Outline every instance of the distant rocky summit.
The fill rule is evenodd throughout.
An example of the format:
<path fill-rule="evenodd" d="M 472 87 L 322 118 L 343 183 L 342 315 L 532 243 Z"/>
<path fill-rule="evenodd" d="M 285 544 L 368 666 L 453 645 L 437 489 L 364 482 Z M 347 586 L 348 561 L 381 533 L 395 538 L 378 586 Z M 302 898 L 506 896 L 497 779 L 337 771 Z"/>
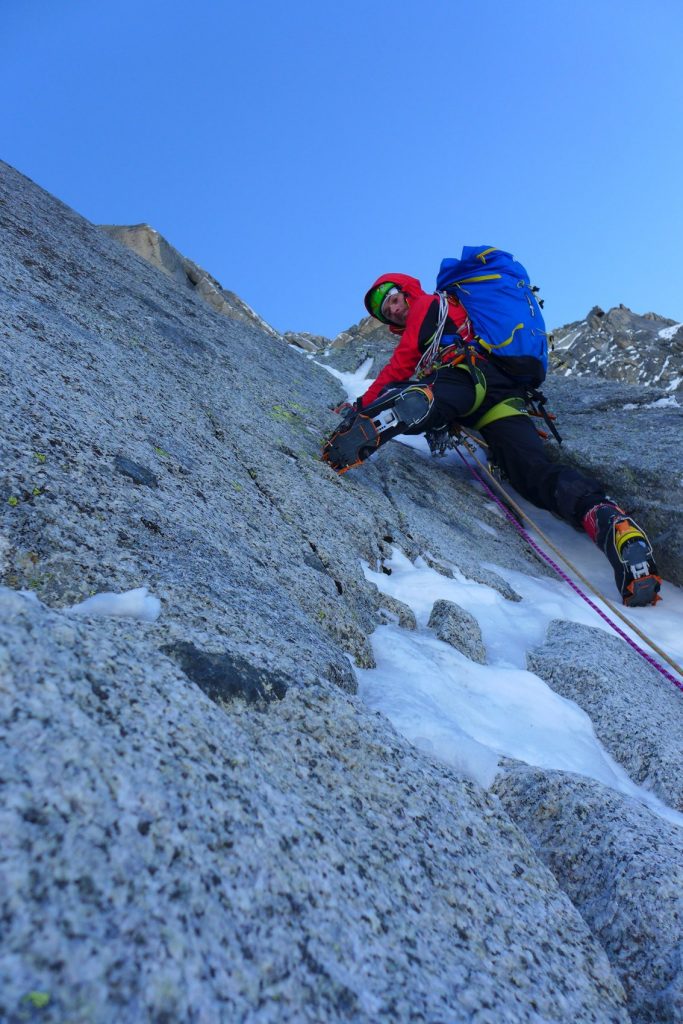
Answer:
<path fill-rule="evenodd" d="M 639 315 L 621 305 L 606 312 L 596 306 L 590 311 L 585 320 L 567 325 L 554 331 L 554 346 L 551 356 L 551 366 L 554 373 L 566 376 L 588 376 L 660 388 L 671 393 L 681 390 L 683 383 L 683 325 L 653 313 Z"/>
<path fill-rule="evenodd" d="M 339 478 L 320 459 L 320 437 L 338 421 L 329 410 L 346 396 L 321 361 L 353 368 L 368 354 L 382 362 L 394 339 L 367 319 L 311 359 L 147 227 L 101 230 L 4 163 L 0 163 L 0 702 L 0 1021 L 4 1024 L 415 1024 L 675 1024 L 683 1019 L 682 937 L 683 833 L 674 823 L 602 784 L 568 772 L 505 761 L 489 789 L 412 745 L 358 696 L 356 669 L 376 666 L 370 635 L 388 618 L 414 635 L 416 618 L 365 578 L 364 565 L 389 574 L 393 552 L 486 587 L 504 607 L 523 607 L 503 573 L 548 574 L 462 469 L 430 461 L 404 445 L 393 443 L 359 472 Z M 558 619 L 528 657 L 531 672 L 588 711 L 602 743 L 635 781 L 683 812 L 679 765 L 683 738 L 680 693 L 625 645 L 599 630 Z M 598 463 L 653 535 L 666 533 L 670 575 L 683 574 L 679 409 L 656 405 L 670 391 L 655 387 L 603 380 L 587 388 L 570 376 L 551 385 L 565 414 L 565 454 L 584 466 Z M 101 618 L 69 610 L 90 594 L 147 588 L 161 603 L 159 619 Z M 467 619 L 451 606 L 432 625 L 454 642 Z M 483 658 L 478 644 L 457 657 Z"/>

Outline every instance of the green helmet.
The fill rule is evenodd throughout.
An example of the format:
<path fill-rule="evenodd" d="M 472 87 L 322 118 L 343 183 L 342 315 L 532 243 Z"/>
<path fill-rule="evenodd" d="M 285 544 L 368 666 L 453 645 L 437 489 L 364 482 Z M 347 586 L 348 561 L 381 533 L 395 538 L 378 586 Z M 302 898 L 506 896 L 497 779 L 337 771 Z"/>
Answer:
<path fill-rule="evenodd" d="M 369 290 L 365 298 L 365 305 L 370 315 L 384 323 L 388 324 L 392 323 L 382 313 L 382 306 L 387 296 L 394 290 L 400 290 L 398 285 L 391 281 L 386 281 Z"/>

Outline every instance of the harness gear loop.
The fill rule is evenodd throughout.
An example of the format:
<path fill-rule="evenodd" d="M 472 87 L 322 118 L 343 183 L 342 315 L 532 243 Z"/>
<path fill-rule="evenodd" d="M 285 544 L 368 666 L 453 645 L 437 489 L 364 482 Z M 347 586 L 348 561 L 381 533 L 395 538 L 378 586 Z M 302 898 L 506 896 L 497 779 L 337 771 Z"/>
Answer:
<path fill-rule="evenodd" d="M 530 415 L 542 418 L 550 431 L 559 444 L 562 445 L 562 439 L 554 423 L 556 416 L 546 410 L 547 397 L 540 390 L 534 389 L 527 392 L 527 404 Z"/>

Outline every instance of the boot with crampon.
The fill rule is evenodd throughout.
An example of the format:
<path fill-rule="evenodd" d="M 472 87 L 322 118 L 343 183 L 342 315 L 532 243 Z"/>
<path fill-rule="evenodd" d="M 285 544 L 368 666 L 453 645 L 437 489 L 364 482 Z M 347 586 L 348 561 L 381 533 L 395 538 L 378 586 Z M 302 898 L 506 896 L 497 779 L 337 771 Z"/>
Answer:
<path fill-rule="evenodd" d="M 632 607 L 656 604 L 661 584 L 651 545 L 644 531 L 614 503 L 607 501 L 594 506 L 583 516 L 582 525 L 593 541 L 604 551 L 614 570 L 616 584 L 625 605 Z"/>

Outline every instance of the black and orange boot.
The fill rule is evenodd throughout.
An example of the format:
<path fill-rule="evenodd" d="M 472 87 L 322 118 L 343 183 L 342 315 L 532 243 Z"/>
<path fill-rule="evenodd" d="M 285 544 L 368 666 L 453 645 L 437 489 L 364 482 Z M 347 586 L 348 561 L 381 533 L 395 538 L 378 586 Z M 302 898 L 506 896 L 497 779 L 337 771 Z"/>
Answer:
<path fill-rule="evenodd" d="M 434 404 L 432 389 L 425 385 L 411 384 L 405 387 L 389 389 L 367 407 L 351 409 L 334 432 L 323 443 L 322 460 L 328 463 L 337 473 L 342 474 L 362 463 L 384 443 L 401 433 L 422 429 L 421 425 L 427 423 Z"/>
<path fill-rule="evenodd" d="M 604 551 L 614 570 L 616 584 L 625 605 L 632 607 L 649 605 L 658 603 L 661 584 L 651 545 L 644 531 L 614 503 L 607 501 L 590 508 L 583 517 L 582 525 L 593 541 Z"/>

